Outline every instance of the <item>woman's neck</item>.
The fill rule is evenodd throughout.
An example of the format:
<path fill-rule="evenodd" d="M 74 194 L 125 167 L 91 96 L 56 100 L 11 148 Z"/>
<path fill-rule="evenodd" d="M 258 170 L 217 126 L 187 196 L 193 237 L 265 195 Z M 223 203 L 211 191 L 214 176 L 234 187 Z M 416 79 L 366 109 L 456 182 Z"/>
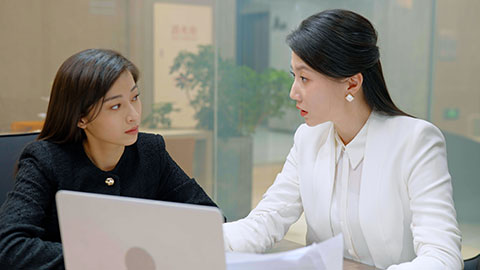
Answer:
<path fill-rule="evenodd" d="M 345 146 L 352 141 L 366 123 L 372 111 L 369 106 L 365 102 L 364 106 L 361 105 L 357 107 L 352 111 L 347 114 L 346 113 L 347 117 L 334 121 L 335 129 Z"/>
<path fill-rule="evenodd" d="M 113 170 L 118 163 L 124 151 L 125 146 L 109 144 L 103 143 L 101 144 L 97 142 L 93 142 L 86 140 L 83 143 L 83 147 L 86 154 L 92 162 L 100 169 L 104 171 L 109 171 Z"/>

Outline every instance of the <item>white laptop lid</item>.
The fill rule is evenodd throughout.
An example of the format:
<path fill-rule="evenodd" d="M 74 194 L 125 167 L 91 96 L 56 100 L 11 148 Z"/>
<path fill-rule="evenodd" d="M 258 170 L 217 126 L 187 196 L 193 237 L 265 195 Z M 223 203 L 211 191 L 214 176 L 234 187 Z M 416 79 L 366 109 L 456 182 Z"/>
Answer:
<path fill-rule="evenodd" d="M 81 269 L 149 270 L 164 269 L 203 269 L 222 270 L 226 269 L 222 228 L 223 218 L 218 208 L 203 206 L 148 200 L 70 191 L 59 191 L 56 195 L 57 208 L 65 263 L 66 268 L 70 270 Z"/>

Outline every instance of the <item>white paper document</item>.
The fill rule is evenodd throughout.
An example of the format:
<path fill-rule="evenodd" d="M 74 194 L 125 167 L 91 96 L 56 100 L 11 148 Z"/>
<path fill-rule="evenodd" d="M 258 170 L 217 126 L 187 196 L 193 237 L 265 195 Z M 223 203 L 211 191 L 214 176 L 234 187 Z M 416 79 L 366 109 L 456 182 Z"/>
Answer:
<path fill-rule="evenodd" d="M 343 236 L 340 234 L 321 243 L 315 243 L 309 246 L 289 251 L 270 254 L 254 254 L 248 253 L 226 252 L 226 258 L 227 270 L 265 270 L 270 269 L 281 270 L 285 269 L 320 270 L 343 270 Z"/>

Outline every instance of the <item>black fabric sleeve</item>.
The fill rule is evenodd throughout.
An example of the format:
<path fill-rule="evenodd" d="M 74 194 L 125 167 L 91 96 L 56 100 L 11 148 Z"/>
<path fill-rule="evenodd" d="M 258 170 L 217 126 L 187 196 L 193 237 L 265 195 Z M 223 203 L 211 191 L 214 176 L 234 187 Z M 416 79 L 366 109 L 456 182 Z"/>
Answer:
<path fill-rule="evenodd" d="M 39 158 L 25 150 L 21 157 L 19 164 L 19 170 L 17 174 L 13 191 L 9 193 L 5 202 L 0 209 L 0 265 L 1 269 L 64 269 L 62 249 L 61 243 L 45 241 L 41 239 L 45 234 L 44 224 L 47 212 L 50 207 L 54 207 L 55 188 L 40 169 Z"/>
<path fill-rule="evenodd" d="M 169 155 L 165 148 L 165 142 L 161 136 L 156 136 L 159 140 L 160 151 L 160 162 L 163 163 L 161 167 L 160 180 L 162 182 L 160 196 L 158 199 L 175 202 L 186 203 L 218 207 L 217 206 L 199 185 L 196 181 L 188 176 Z"/>

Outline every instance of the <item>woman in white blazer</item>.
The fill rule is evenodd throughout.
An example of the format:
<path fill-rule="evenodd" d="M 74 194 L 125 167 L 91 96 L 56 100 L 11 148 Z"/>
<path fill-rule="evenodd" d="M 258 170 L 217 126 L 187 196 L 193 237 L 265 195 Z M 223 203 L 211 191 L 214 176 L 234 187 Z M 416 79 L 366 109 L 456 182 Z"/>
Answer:
<path fill-rule="evenodd" d="M 448 171 L 444 138 L 438 128 L 427 122 L 410 116 L 399 109 L 390 98 L 384 79 L 380 62 L 376 31 L 368 20 L 358 14 L 344 10 L 327 10 L 305 19 L 298 28 L 287 37 L 287 42 L 292 50 L 291 66 L 294 79 L 290 94 L 305 121 L 296 131 L 293 145 L 282 170 L 259 204 L 246 218 L 224 225 L 225 244 L 227 250 L 247 252 L 262 252 L 284 237 L 289 228 L 304 211 L 307 224 L 307 244 L 322 241 L 340 233 L 344 236 L 345 257 L 384 269 L 462 269 L 463 262 L 460 250 L 461 238 L 452 197 L 451 178 Z"/>

